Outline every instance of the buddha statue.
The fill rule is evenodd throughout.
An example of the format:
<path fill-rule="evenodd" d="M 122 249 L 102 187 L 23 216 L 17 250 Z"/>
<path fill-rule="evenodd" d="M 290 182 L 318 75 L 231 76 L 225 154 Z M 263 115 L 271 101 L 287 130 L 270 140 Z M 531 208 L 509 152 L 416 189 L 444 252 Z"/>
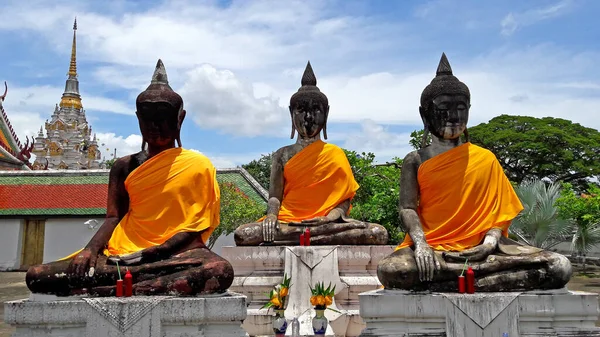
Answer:
<path fill-rule="evenodd" d="M 309 61 L 301 79 L 301 88 L 291 97 L 289 109 L 292 123 L 291 140 L 298 131 L 298 138 L 294 144 L 281 148 L 273 154 L 270 180 L 269 197 L 266 216 L 253 223 L 241 225 L 235 230 L 234 237 L 237 246 L 276 245 L 298 245 L 300 236 L 306 229 L 310 229 L 310 245 L 382 245 L 388 242 L 388 231 L 380 225 L 355 220 L 348 217 L 351 206 L 351 201 L 359 187 L 355 180 L 348 160 L 343 150 L 335 145 L 323 142 L 320 136 L 322 130 L 325 139 L 327 139 L 326 125 L 329 112 L 328 99 L 317 86 L 317 81 Z"/>
<path fill-rule="evenodd" d="M 224 292 L 233 282 L 234 272 L 229 262 L 209 250 L 205 244 L 219 222 L 220 210 L 220 192 L 216 177 L 216 170 L 208 158 L 201 154 L 181 148 L 180 129 L 186 115 L 181 97 L 170 88 L 163 63 L 159 59 L 150 86 L 136 98 L 136 112 L 143 140 L 141 152 L 117 159 L 110 171 L 108 189 L 107 212 L 105 221 L 83 249 L 58 261 L 30 267 L 26 275 L 26 283 L 31 292 L 66 296 L 73 295 L 112 296 L 116 294 L 116 280 L 128 270 L 132 275 L 134 295 L 145 295 L 176 294 L 181 296 Z"/>
<path fill-rule="evenodd" d="M 408 154 L 403 161 L 400 183 L 401 187 L 399 207 L 401 220 L 407 232 L 405 239 L 393 253 L 381 260 L 378 266 L 378 278 L 386 289 L 445 291 L 457 291 L 457 279 L 465 265 L 472 267 L 476 278 L 475 289 L 483 292 L 555 289 L 564 287 L 571 277 L 572 271 L 569 260 L 560 254 L 521 244 L 508 238 L 508 230 L 512 220 L 522 211 L 523 207 L 501 165 L 492 152 L 469 142 L 467 127 L 470 105 L 470 92 L 467 86 L 454 76 L 447 58 L 443 53 L 435 77 L 422 93 L 420 100 L 420 113 L 425 129 L 424 139 L 431 133 L 432 143 Z"/>

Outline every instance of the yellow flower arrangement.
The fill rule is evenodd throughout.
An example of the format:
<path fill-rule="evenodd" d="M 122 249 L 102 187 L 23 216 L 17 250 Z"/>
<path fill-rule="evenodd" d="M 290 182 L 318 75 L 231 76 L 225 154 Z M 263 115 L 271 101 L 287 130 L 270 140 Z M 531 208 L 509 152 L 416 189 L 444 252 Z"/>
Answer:
<path fill-rule="evenodd" d="M 326 289 L 323 282 L 317 282 L 314 288 L 311 287 L 311 295 L 310 302 L 315 308 L 315 310 L 324 310 L 328 308 L 333 302 L 333 297 L 335 294 L 335 286 L 331 287 L 331 282 Z M 331 310 L 336 311 L 336 310 L 329 308 Z"/>
<path fill-rule="evenodd" d="M 286 301 L 289 293 L 289 289 L 291 286 L 291 279 L 284 273 L 284 278 L 282 283 L 277 285 L 274 289 L 270 291 L 269 296 L 269 301 L 261 308 L 272 308 L 276 310 L 284 310 L 286 305 Z"/>

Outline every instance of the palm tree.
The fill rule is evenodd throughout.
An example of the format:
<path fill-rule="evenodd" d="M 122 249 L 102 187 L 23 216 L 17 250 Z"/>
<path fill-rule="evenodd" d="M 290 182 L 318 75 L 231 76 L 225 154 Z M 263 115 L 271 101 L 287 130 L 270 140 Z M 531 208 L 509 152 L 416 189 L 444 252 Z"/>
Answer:
<path fill-rule="evenodd" d="M 516 192 L 523 205 L 524 209 L 513 221 L 510 231 L 517 236 L 519 240 L 528 245 L 538 247 L 544 249 L 549 249 L 563 242 L 568 241 L 574 231 L 574 227 L 571 221 L 563 219 L 559 216 L 559 210 L 555 205 L 557 200 L 561 195 L 561 185 L 554 183 L 547 184 L 543 181 L 539 180 L 528 180 L 523 182 L 516 188 Z"/>

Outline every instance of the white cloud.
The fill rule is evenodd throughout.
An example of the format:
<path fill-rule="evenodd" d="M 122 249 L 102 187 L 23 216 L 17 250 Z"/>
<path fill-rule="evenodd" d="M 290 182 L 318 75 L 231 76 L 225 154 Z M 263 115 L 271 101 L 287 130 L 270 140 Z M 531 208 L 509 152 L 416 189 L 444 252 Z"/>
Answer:
<path fill-rule="evenodd" d="M 350 149 L 359 153 L 366 152 L 373 152 L 376 156 L 376 161 L 380 163 L 390 161 L 395 157 L 403 158 L 408 153 L 413 150 L 409 144 L 410 134 L 402 133 L 401 134 L 390 132 L 386 126 L 377 123 L 370 119 L 366 119 L 360 122 L 360 130 L 340 133 L 334 133 L 328 135 L 331 142 L 337 144 L 343 148 Z"/>
<path fill-rule="evenodd" d="M 99 147 L 102 153 L 103 159 L 109 160 L 113 158 L 114 152 L 116 148 L 117 157 L 121 157 L 139 152 L 141 150 L 142 138 L 140 134 L 132 134 L 126 137 L 120 136 L 110 132 L 108 133 L 98 133 L 96 134 Z"/>
<path fill-rule="evenodd" d="M 97 133 L 98 144 L 104 159 L 112 159 L 116 148 L 117 157 L 121 157 L 139 152 L 141 148 L 142 138 L 140 134 L 132 134 L 126 137 L 120 136 L 113 133 Z M 216 155 L 208 153 L 204 153 L 196 149 L 190 149 L 190 150 L 205 154 L 211 161 L 216 168 L 232 168 L 240 166 L 260 156 L 257 154 L 242 154 Z"/>
<path fill-rule="evenodd" d="M 505 36 L 510 36 L 520 27 L 531 25 L 541 21 L 557 17 L 565 14 L 574 1 L 571 0 L 561 0 L 547 7 L 537 8 L 518 13 L 511 12 L 504 17 L 501 22 L 501 34 Z"/>
<path fill-rule="evenodd" d="M 209 65 L 202 65 L 188 72 L 186 83 L 179 91 L 186 100 L 186 109 L 198 126 L 219 129 L 231 134 L 250 136 L 280 133 L 278 128 L 282 123 L 286 115 L 277 98 L 268 96 L 262 97 L 256 97 L 253 86 L 249 83 L 238 79 L 231 71 L 223 70 L 218 70 Z"/>

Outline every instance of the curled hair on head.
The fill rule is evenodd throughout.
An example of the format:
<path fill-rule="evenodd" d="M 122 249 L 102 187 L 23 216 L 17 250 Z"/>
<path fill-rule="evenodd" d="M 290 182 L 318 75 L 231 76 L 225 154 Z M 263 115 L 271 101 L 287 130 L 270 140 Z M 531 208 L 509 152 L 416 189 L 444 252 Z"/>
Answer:
<path fill-rule="evenodd" d="M 468 87 L 454 76 L 450 65 L 445 53 L 443 53 L 436 72 L 436 75 L 428 86 L 422 92 L 420 100 L 421 107 L 428 111 L 430 110 L 432 100 L 439 95 L 446 94 L 452 95 L 459 94 L 466 96 L 470 101 L 470 91 Z"/>
<path fill-rule="evenodd" d="M 180 114 L 183 109 L 183 101 L 180 95 L 173 91 L 169 84 L 167 74 L 163 62 L 159 59 L 157 62 L 150 85 L 136 97 L 136 106 L 139 110 L 140 105 L 146 103 L 153 103 L 162 102 L 170 105 Z"/>

